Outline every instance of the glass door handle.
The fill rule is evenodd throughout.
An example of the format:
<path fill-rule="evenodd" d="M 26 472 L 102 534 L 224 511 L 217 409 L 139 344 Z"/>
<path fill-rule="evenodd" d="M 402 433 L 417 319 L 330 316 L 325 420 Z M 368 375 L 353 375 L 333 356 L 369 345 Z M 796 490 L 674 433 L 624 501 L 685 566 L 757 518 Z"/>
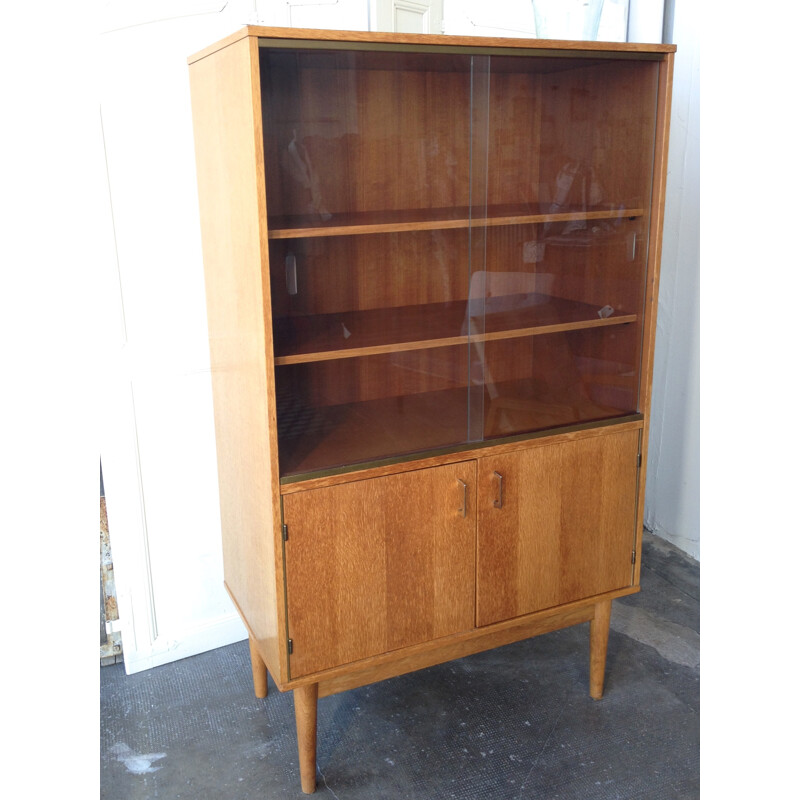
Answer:
<path fill-rule="evenodd" d="M 457 510 L 461 513 L 462 517 L 467 517 L 467 483 L 460 479 L 457 479 L 462 488 L 463 493 L 462 498 L 462 506 Z"/>
<path fill-rule="evenodd" d="M 503 476 L 496 471 L 493 472 L 494 476 L 498 481 L 498 497 L 493 502 L 493 506 L 499 509 L 503 507 Z"/>

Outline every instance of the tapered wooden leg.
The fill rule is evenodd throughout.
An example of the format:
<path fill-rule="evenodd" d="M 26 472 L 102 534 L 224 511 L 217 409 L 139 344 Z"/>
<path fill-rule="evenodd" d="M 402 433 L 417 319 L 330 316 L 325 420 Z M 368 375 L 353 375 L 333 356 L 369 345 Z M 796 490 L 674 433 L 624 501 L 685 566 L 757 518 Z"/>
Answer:
<path fill-rule="evenodd" d="M 310 684 L 293 690 L 297 733 L 301 786 L 303 792 L 309 794 L 315 792 L 316 782 L 316 748 L 318 684 Z"/>
<path fill-rule="evenodd" d="M 590 624 L 590 696 L 595 699 L 601 699 L 603 695 L 605 669 L 611 610 L 611 599 L 596 604 L 594 617 Z"/>
<path fill-rule="evenodd" d="M 268 690 L 267 671 L 266 665 L 258 651 L 256 643 L 251 635 L 249 641 L 252 671 L 255 694 L 257 698 L 263 698 L 267 697 Z"/>

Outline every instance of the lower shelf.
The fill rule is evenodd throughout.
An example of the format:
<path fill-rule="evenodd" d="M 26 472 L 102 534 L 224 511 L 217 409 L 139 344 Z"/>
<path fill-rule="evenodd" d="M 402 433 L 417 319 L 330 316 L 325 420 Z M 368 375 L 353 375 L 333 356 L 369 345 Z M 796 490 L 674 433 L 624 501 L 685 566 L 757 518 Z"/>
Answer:
<path fill-rule="evenodd" d="M 468 442 L 467 389 L 461 388 L 316 408 L 300 408 L 290 402 L 282 408 L 279 397 L 278 423 L 281 477 L 317 472 L 404 454 L 422 452 Z"/>
<path fill-rule="evenodd" d="M 636 413 L 635 409 L 604 406 L 590 401 L 584 396 L 562 397 L 538 395 L 529 381 L 507 381 L 491 385 L 491 392 L 480 387 L 451 389 L 316 408 L 300 408 L 288 395 L 282 404 L 279 394 L 278 426 L 281 478 L 293 478 L 396 457 L 419 454 L 465 444 L 583 423 L 616 418 Z M 470 421 L 468 410 L 471 406 L 473 416 Z"/>

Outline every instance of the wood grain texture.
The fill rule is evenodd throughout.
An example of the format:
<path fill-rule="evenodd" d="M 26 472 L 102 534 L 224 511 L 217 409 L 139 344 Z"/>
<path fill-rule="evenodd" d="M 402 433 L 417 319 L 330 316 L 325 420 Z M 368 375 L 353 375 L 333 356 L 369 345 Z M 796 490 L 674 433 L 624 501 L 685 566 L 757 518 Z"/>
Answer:
<path fill-rule="evenodd" d="M 492 298 L 504 306 L 505 310 L 487 314 L 480 298 L 472 301 L 480 332 L 470 333 L 469 304 L 465 301 L 458 301 L 286 318 L 275 320 L 276 366 L 419 349 L 424 349 L 537 335 L 589 328 L 626 324 L 638 320 L 635 314 L 614 315 L 606 318 L 598 316 L 601 307 L 532 293 Z"/>
<path fill-rule="evenodd" d="M 359 44 L 382 44 L 423 45 L 453 47 L 473 47 L 485 50 L 495 48 L 507 50 L 526 50 L 545 55 L 554 51 L 569 51 L 573 56 L 607 54 L 652 54 L 657 55 L 675 52 L 677 46 L 668 44 L 625 43 L 485 37 L 454 36 L 429 34 L 405 34 L 361 31 L 341 31 L 325 29 L 307 29 L 261 26 L 246 26 L 220 41 L 196 53 L 189 58 L 190 63 L 206 57 L 248 36 L 266 39 L 310 40 Z"/>
<path fill-rule="evenodd" d="M 320 695 L 325 696 L 441 663 L 570 626 L 582 623 L 592 618 L 592 607 L 585 606 L 564 610 L 552 615 L 535 618 L 515 627 L 498 627 L 490 632 L 484 631 L 475 631 L 468 637 L 449 637 L 434 649 L 427 647 L 411 648 L 398 652 L 392 660 L 375 660 L 367 665 L 356 665 L 355 670 L 320 681 Z"/>
<path fill-rule="evenodd" d="M 380 211 L 353 213 L 337 213 L 322 226 L 318 216 L 310 215 L 272 218 L 269 234 L 269 239 L 294 239 L 433 230 L 459 229 L 473 227 L 496 227 L 525 224 L 557 223 L 575 221 L 607 220 L 643 216 L 643 208 L 633 208 L 547 212 L 526 210 L 531 204 L 525 203 L 523 208 L 518 208 L 513 214 L 507 207 L 477 209 L 474 216 L 468 214 L 468 209 L 449 209 L 436 207 L 429 209 L 400 210 L 392 212 Z M 486 212 L 494 212 L 494 216 L 482 216 Z M 527 190 L 530 195 L 531 186 L 527 185 Z"/>
<path fill-rule="evenodd" d="M 298 407 L 287 410 L 286 427 L 281 423 L 281 477 L 288 478 L 331 469 L 351 467 L 355 470 L 369 461 L 415 455 L 422 458 L 427 452 L 458 445 L 465 448 L 497 438 L 546 431 L 597 421 L 611 421 L 631 415 L 631 407 L 599 406 L 572 384 L 547 388 L 547 394 L 528 379 L 493 383 L 496 396 L 486 399 L 483 425 L 479 403 L 472 399 L 472 420 L 468 408 L 471 390 L 464 387 L 439 389 L 400 396 L 392 395 L 332 406 Z M 334 378 L 333 362 L 320 362 L 331 367 Z"/>
<path fill-rule="evenodd" d="M 646 301 L 645 278 L 647 270 L 653 178 L 653 150 L 660 124 L 657 115 L 659 62 L 635 63 L 610 62 L 604 65 L 581 68 L 542 77 L 546 100 L 541 151 L 543 181 L 555 188 L 563 179 L 563 168 L 570 163 L 578 172 L 566 197 L 572 203 L 581 195 L 591 201 L 645 206 L 645 215 L 611 224 L 544 225 L 540 242 L 545 255 L 537 266 L 552 276 L 550 292 L 561 297 L 614 308 L 616 313 L 637 313 L 636 324 L 604 337 L 570 336 L 570 349 L 575 362 L 589 367 L 582 384 L 595 403 L 641 410 L 641 364 L 648 345 L 643 344 L 643 309 Z"/>
<path fill-rule="evenodd" d="M 264 325 L 264 308 L 269 306 L 269 285 L 262 279 L 262 254 L 266 253 L 265 206 L 258 92 L 258 74 L 253 59 L 258 55 L 253 40 L 243 39 L 221 50 L 213 60 L 203 59 L 189 68 L 194 122 L 216 435 L 225 582 L 240 608 L 247 616 L 247 624 L 271 673 L 279 678 L 285 670 L 284 646 L 278 640 L 282 615 L 277 599 L 282 580 L 275 548 L 276 514 L 279 504 L 274 392 L 267 377 L 272 371 L 271 330 Z"/>
<path fill-rule="evenodd" d="M 609 600 L 637 593 L 639 587 L 628 587 L 604 595 L 488 626 L 368 658 L 362 661 L 292 680 L 284 689 L 290 689 L 310 683 L 319 683 L 320 697 L 327 695 L 476 653 L 590 620 L 594 615 L 594 605 L 601 600 Z"/>
<path fill-rule="evenodd" d="M 536 344 L 528 337 L 640 322 L 645 246 L 634 247 L 649 190 L 649 163 L 654 123 L 653 80 L 659 64 L 592 61 L 542 76 L 527 58 L 493 56 L 499 66 L 489 94 L 480 73 L 469 93 L 465 81 L 467 60 L 436 54 L 403 61 L 394 53 L 351 53 L 279 49 L 262 55 L 267 148 L 278 167 L 267 174 L 273 222 L 284 227 L 286 213 L 297 215 L 322 198 L 330 220 L 320 226 L 321 212 L 299 221 L 306 236 L 293 240 L 272 239 L 272 284 L 278 332 L 286 321 L 314 317 L 310 328 L 327 327 L 335 334 L 319 347 L 320 336 L 282 338 L 276 363 L 281 367 L 332 361 L 336 363 L 278 375 L 278 380 L 326 430 L 319 442 L 331 453 L 319 459 L 296 459 L 295 439 L 283 453 L 292 473 L 339 466 L 349 457 L 378 458 L 386 436 L 378 436 L 372 448 L 330 448 L 329 442 L 355 440 L 347 420 L 373 417 L 372 404 L 397 398 L 398 404 L 469 385 L 484 371 L 490 403 L 482 400 L 471 419 L 486 411 L 483 429 L 471 424 L 469 436 L 500 436 L 628 413 L 636 409 L 641 331 L 557 338 Z M 549 282 L 554 296 L 597 308 L 607 305 L 615 310 L 610 318 L 564 322 L 557 314 L 549 324 L 493 326 L 490 314 L 468 341 L 444 315 L 435 317 L 443 330 L 431 336 L 421 320 L 418 334 L 395 335 L 391 321 L 404 310 L 467 300 L 470 283 L 465 265 L 480 268 L 484 257 L 487 273 L 498 279 L 517 274 Z M 471 225 L 469 241 L 453 230 L 383 233 L 409 214 L 409 226 L 469 224 L 470 215 L 448 220 L 447 205 L 467 196 L 468 148 L 488 158 L 488 173 L 472 169 L 472 196 L 485 197 L 500 226 Z M 386 419 L 402 423 L 389 437 L 409 441 L 406 449 L 391 444 L 385 456 L 433 448 L 457 441 L 448 430 L 441 438 L 409 430 L 410 416 L 390 410 Z M 284 162 L 289 141 L 301 147 L 318 174 L 317 193 L 296 183 Z M 564 165 L 577 165 L 585 179 L 567 198 L 556 196 Z M 284 261 L 289 255 L 297 262 L 298 295 L 287 295 Z M 479 351 L 477 360 L 456 345 L 520 339 Z M 491 397 L 494 388 L 525 380 L 529 385 L 500 399 Z M 356 230 L 369 235 L 314 238 L 331 231 L 344 234 Z M 530 259 L 531 245 L 544 247 L 544 258 Z M 466 136 L 471 96 L 473 141 Z M 573 381 L 569 392 L 554 389 L 568 377 Z M 294 236 L 296 232 L 280 226 L 275 236 Z M 385 170 L 385 163 L 403 163 L 403 170 Z M 600 192 L 605 209 L 597 210 L 595 193 Z M 334 418 L 343 419 L 343 428 L 333 432 Z M 376 341 L 375 330 L 389 341 Z"/>
<path fill-rule="evenodd" d="M 594 699 L 602 699 L 604 687 L 607 649 L 609 633 L 612 600 L 605 600 L 596 604 L 590 628 L 590 696 Z"/>
<path fill-rule="evenodd" d="M 266 666 L 281 691 L 294 688 L 303 791 L 314 791 L 317 697 L 591 619 L 590 693 L 602 695 L 610 600 L 638 590 L 639 562 L 631 566 L 631 549 L 640 550 L 645 476 L 635 468 L 641 434 L 646 455 L 673 47 L 245 28 L 191 60 L 218 445 L 226 583 L 251 635 L 254 688 L 266 690 Z M 482 321 L 468 347 L 463 329 L 436 312 L 436 325 L 418 309 L 468 301 L 474 272 L 505 278 L 511 273 L 529 278 L 559 304 L 591 307 L 592 317 Z M 602 199 L 592 198 L 591 181 L 564 206 L 551 207 L 562 167 L 572 161 L 602 184 Z M 277 371 L 270 314 L 307 332 L 277 346 Z M 316 174 L 309 186 L 297 181 L 287 160 L 291 142 Z M 627 421 L 553 433 L 553 427 L 615 414 Z M 284 267 L 288 255 L 297 256 L 300 293 L 288 296 Z M 279 476 L 341 468 L 350 471 L 279 486 Z M 470 185 L 469 152 L 490 167 Z M 467 45 L 491 71 L 469 75 Z M 348 328 L 346 347 L 326 335 L 330 322 Z M 525 435 L 515 440 L 476 443 L 476 419 L 482 436 Z M 277 439 L 277 389 L 289 413 Z M 606 303 L 616 310 L 606 321 L 592 316 Z M 281 495 L 290 538 L 281 541 Z M 503 475 L 503 505 L 497 509 L 499 483 L 494 472 Z M 347 42 L 376 52 L 345 53 Z M 632 232 L 640 239 L 635 255 L 628 249 Z M 259 47 L 259 37 L 274 38 L 272 49 Z M 478 367 L 492 374 L 477 387 Z M 485 207 L 462 213 L 476 199 Z M 392 326 L 411 307 L 411 318 Z"/>
<path fill-rule="evenodd" d="M 547 51 L 574 51 L 592 53 L 652 53 L 659 54 L 675 52 L 677 46 L 669 44 L 626 43 L 488 37 L 451 36 L 447 35 L 391 33 L 359 31 L 339 31 L 316 29 L 294 29 L 264 26 L 250 26 L 247 31 L 248 35 L 268 38 L 303 39 L 360 43 L 373 43 L 460 46 L 478 49 L 498 47 L 512 49 L 533 49 Z"/>
<path fill-rule="evenodd" d="M 480 459 L 478 468 L 477 625 L 485 625 L 631 585 L 631 552 L 634 539 L 633 522 L 637 472 L 638 432 L 616 433 L 612 429 L 592 438 Z M 494 506 L 498 486 L 493 474 L 503 475 L 504 496 L 502 509 Z"/>
<path fill-rule="evenodd" d="M 449 208 L 469 205 L 469 129 L 470 73 L 468 57 L 461 57 L 456 69 L 407 70 L 398 68 L 394 54 L 369 53 L 370 69 L 362 64 L 367 54 L 267 49 L 262 54 L 262 82 L 264 86 L 264 120 L 268 162 L 274 166 L 267 175 L 271 228 L 286 230 L 279 220 L 284 216 L 317 219 L 316 227 L 330 215 L 333 228 L 340 214 L 346 221 L 351 215 L 425 208 Z M 386 169 L 387 164 L 403 164 L 402 169 Z M 433 67 L 441 57 L 430 55 Z"/>
<path fill-rule="evenodd" d="M 647 270 L 645 286 L 646 297 L 643 318 L 643 353 L 641 373 L 640 408 L 648 423 L 643 428 L 641 445 L 642 463 L 640 472 L 636 527 L 637 534 L 636 553 L 641 554 L 649 435 L 649 420 L 652 392 L 655 341 L 656 337 L 660 264 L 662 245 L 668 153 L 674 55 L 670 54 L 659 64 L 659 76 L 656 142 L 655 146 Z M 637 585 L 640 579 L 641 559 L 637 557 L 634 573 L 634 581 Z"/>
<path fill-rule="evenodd" d="M 314 793 L 316 786 L 316 762 L 318 685 L 313 683 L 296 688 L 293 693 L 298 746 L 299 765 L 302 791 L 307 794 Z"/>
<path fill-rule="evenodd" d="M 637 362 L 639 344 L 634 325 L 554 332 L 549 335 L 488 341 L 483 349 L 483 358 L 473 361 L 473 374 L 482 374 L 485 384 L 483 437 L 492 438 L 622 416 L 636 412 Z"/>
<path fill-rule="evenodd" d="M 267 666 L 260 654 L 257 642 L 252 636 L 249 636 L 249 644 L 255 696 L 258 698 L 267 698 L 268 690 Z"/>
<path fill-rule="evenodd" d="M 639 414 L 620 420 L 603 421 L 579 426 L 575 429 L 568 428 L 557 432 L 545 431 L 498 443 L 489 442 L 460 445 L 442 453 L 421 457 L 410 456 L 404 459 L 391 460 L 387 463 L 370 464 L 334 472 L 330 474 L 282 482 L 281 493 L 285 495 L 312 489 L 334 486 L 356 480 L 367 480 L 378 477 L 463 461 L 466 456 L 472 457 L 508 454 L 534 447 L 541 447 L 603 435 L 609 427 L 617 431 L 640 431 L 643 423 Z"/>
<path fill-rule="evenodd" d="M 286 424 L 281 423 L 281 474 L 286 477 L 312 472 L 464 444 L 468 441 L 469 419 L 467 408 L 468 390 L 461 388 L 418 393 L 402 397 L 386 397 L 325 407 L 287 409 Z"/>
<path fill-rule="evenodd" d="M 527 219 L 520 214 L 503 216 L 516 217 L 515 222 L 553 222 L 551 211 L 540 196 L 540 162 L 536 154 L 542 135 L 541 123 L 543 103 L 540 75 L 529 71 L 530 60 L 492 57 L 489 68 L 491 75 L 486 108 L 477 109 L 488 118 L 486 147 L 489 169 L 484 179 L 486 186 L 485 198 L 489 209 L 506 204 L 512 208 L 517 204 L 536 204 L 539 216 Z M 586 208 L 568 209 L 574 213 L 586 212 Z M 499 216 L 491 212 L 490 217 Z"/>
<path fill-rule="evenodd" d="M 611 62 L 586 67 L 576 63 L 576 68 L 542 77 L 542 130 L 536 153 L 540 163 L 540 182 L 549 188 L 553 202 L 588 209 L 600 203 L 621 207 L 646 208 L 650 198 L 651 174 L 655 118 L 658 62 Z M 573 165 L 572 182 L 568 185 L 560 173 L 568 165 Z"/>
<path fill-rule="evenodd" d="M 573 323 L 558 322 L 571 314 L 587 316 L 596 310 L 557 300 L 520 312 L 499 312 L 480 319 L 487 331 L 467 339 L 472 345 L 428 347 L 382 347 L 344 359 L 325 358 L 280 366 L 277 375 L 279 396 L 287 398 L 279 405 L 279 439 L 282 450 L 281 473 L 283 477 L 486 439 L 624 416 L 637 411 L 637 363 L 640 341 L 629 317 L 577 321 Z M 527 317 L 540 323 L 540 328 L 503 332 L 502 326 Z M 358 323 L 370 315 L 350 316 L 356 345 L 369 336 Z M 380 335 L 392 337 L 392 314 L 403 312 L 386 311 Z M 436 318 L 446 332 L 455 326 L 446 314 Z M 424 324 L 424 317 L 408 312 L 411 319 Z M 342 331 L 342 317 L 336 318 Z"/>
<path fill-rule="evenodd" d="M 378 353 L 343 359 L 323 359 L 310 362 L 282 366 L 277 373 L 278 388 L 282 391 L 286 381 L 293 381 L 293 392 L 297 402 L 311 409 L 362 403 L 384 399 L 396 403 L 401 410 L 405 400 L 421 394 L 463 389 L 468 386 L 469 366 L 469 350 L 464 343 L 431 348 L 381 348 Z"/>
<path fill-rule="evenodd" d="M 288 530 L 286 561 L 289 633 L 292 639 L 291 674 L 294 678 L 472 628 L 474 619 L 475 518 L 474 509 L 475 463 L 471 461 L 284 496 L 284 514 Z M 464 490 L 459 481 L 466 483 L 466 517 L 461 512 Z"/>
<path fill-rule="evenodd" d="M 274 297 L 274 312 L 277 318 L 402 307 L 467 300 L 469 292 L 468 230 L 463 229 L 355 236 L 292 240 L 270 240 L 271 278 Z M 298 294 L 288 295 L 286 279 L 286 258 L 295 259 Z M 414 265 L 412 281 L 407 271 L 410 264 Z"/>

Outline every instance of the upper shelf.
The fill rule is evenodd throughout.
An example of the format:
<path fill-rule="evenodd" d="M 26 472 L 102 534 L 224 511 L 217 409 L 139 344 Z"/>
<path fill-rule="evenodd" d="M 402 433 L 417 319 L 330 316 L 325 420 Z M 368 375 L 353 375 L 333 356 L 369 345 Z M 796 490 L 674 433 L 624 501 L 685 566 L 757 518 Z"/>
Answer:
<path fill-rule="evenodd" d="M 613 314 L 601 317 L 597 306 L 536 293 L 488 297 L 479 301 L 460 301 L 275 319 L 275 362 L 278 366 L 450 346 L 624 324 L 636 321 L 636 314 Z"/>
<path fill-rule="evenodd" d="M 550 204 L 527 204 L 493 206 L 473 210 L 473 217 L 468 207 L 341 213 L 333 214 L 323 221 L 319 214 L 270 217 L 268 235 L 270 239 L 286 239 L 331 236 L 342 236 L 397 232 L 499 226 L 580 220 L 597 220 L 641 217 L 645 212 L 643 208 L 606 208 L 557 210 Z"/>

